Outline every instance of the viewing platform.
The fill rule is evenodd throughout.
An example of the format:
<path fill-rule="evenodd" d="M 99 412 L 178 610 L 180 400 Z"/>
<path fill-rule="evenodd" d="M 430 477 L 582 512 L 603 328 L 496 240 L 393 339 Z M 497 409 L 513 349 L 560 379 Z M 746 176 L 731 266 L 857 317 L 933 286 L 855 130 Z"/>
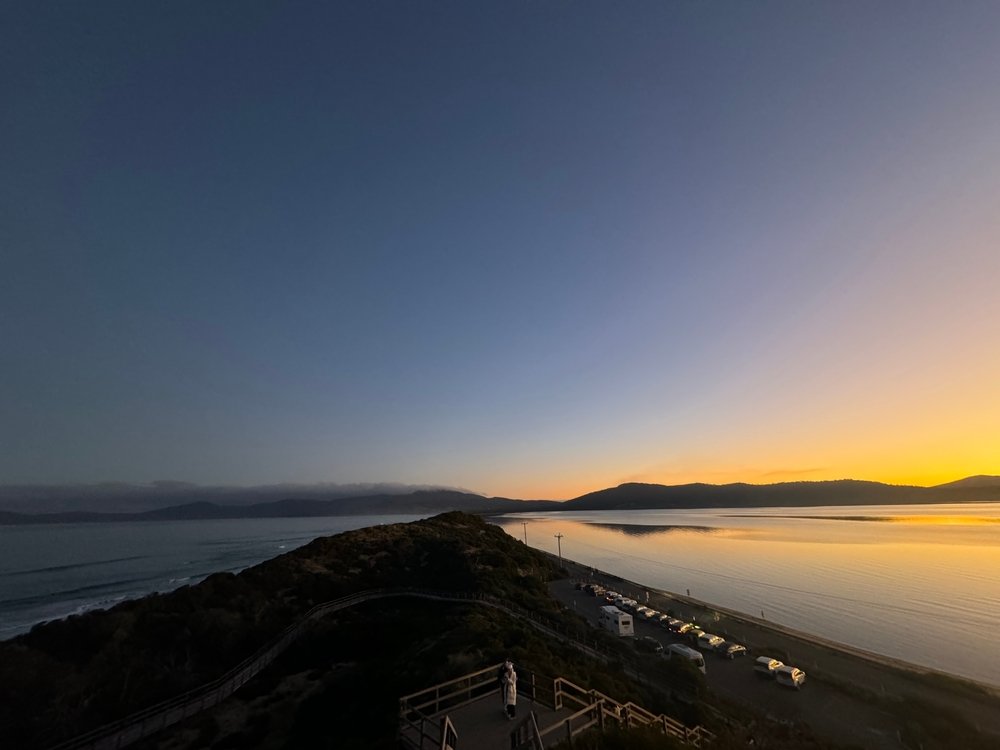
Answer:
<path fill-rule="evenodd" d="M 695 748 L 703 747 L 714 735 L 702 727 L 688 727 L 665 715 L 657 715 L 631 702 L 621 703 L 594 690 L 589 691 L 563 678 L 545 678 L 522 668 L 518 677 L 517 718 L 510 720 L 505 716 L 500 698 L 497 674 L 500 663 L 400 698 L 400 743 L 416 750 L 463 750 L 467 748 L 490 750 L 544 750 L 587 730 L 615 724 L 628 727 L 653 726 Z"/>

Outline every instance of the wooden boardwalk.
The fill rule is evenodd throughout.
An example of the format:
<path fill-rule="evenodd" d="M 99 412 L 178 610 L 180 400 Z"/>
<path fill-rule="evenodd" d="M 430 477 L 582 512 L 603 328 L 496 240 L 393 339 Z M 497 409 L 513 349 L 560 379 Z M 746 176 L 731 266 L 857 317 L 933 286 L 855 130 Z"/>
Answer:
<path fill-rule="evenodd" d="M 400 698 L 400 740 L 414 750 L 508 750 L 512 748 L 537 750 L 555 745 L 591 728 L 602 729 L 608 724 L 628 727 L 651 726 L 696 748 L 712 738 L 712 734 L 700 727 L 687 727 L 675 719 L 653 713 L 631 702 L 621 703 L 597 691 L 585 689 L 561 677 L 547 679 L 523 669 L 519 682 L 526 688 L 519 692 L 516 718 L 509 720 L 502 706 L 496 676 L 497 664 Z"/>
<path fill-rule="evenodd" d="M 531 712 L 535 712 L 539 726 L 545 727 L 571 716 L 572 711 L 566 708 L 554 710 L 529 699 L 518 699 L 516 720 L 509 720 L 505 715 L 498 690 L 497 694 L 485 696 L 481 699 L 448 713 L 458 735 L 457 749 L 510 750 L 511 745 L 510 736 L 516 725 Z M 553 746 L 566 737 L 561 733 L 554 733 L 547 738 L 546 746 Z"/>

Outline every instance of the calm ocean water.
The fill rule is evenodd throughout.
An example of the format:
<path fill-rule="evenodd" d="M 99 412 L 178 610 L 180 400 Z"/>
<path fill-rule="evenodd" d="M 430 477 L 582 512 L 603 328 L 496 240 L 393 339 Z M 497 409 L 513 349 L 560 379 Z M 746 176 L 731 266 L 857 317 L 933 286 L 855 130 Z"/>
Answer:
<path fill-rule="evenodd" d="M 556 533 L 560 533 L 563 556 L 651 586 L 696 598 L 860 648 L 996 685 L 1000 684 L 1000 649 L 996 636 L 1000 623 L 1000 503 L 942 505 L 680 510 L 509 515 L 500 522 L 510 535 L 522 540 L 526 530 L 529 545 L 556 553 Z"/>
<path fill-rule="evenodd" d="M 49 526 L 0 526 L 0 639 L 13 637 L 39 622 L 110 606 L 126 599 L 174 589 L 198 581 L 214 572 L 235 572 L 304 545 L 314 538 L 369 526 L 417 520 L 420 516 L 381 515 L 322 518 L 254 519 L 96 524 L 68 524 Z"/>
<path fill-rule="evenodd" d="M 646 511 L 508 515 L 498 521 L 509 534 L 540 549 L 556 552 L 555 534 L 561 533 L 564 556 L 648 585 L 694 597 L 858 647 L 985 682 L 1000 684 L 1000 652 L 995 635 L 1000 624 L 1000 503 L 926 506 L 886 506 L 678 511 Z M 195 582 L 215 571 L 237 571 L 305 544 L 313 538 L 376 524 L 416 520 L 415 516 L 358 516 L 354 517 L 0 527 L 0 638 L 9 638 L 40 622 Z"/>

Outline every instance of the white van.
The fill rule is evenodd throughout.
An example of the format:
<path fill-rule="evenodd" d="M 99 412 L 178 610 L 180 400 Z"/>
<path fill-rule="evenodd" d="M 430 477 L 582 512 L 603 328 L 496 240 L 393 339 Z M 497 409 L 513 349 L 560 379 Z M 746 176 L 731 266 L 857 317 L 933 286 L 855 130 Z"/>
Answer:
<path fill-rule="evenodd" d="M 621 636 L 634 636 L 634 629 L 632 616 L 618 609 L 616 606 L 600 606 L 599 617 L 599 624 L 606 629 L 615 634 Z"/>
<path fill-rule="evenodd" d="M 706 673 L 705 662 L 701 653 L 697 650 L 681 644 L 672 644 L 668 646 L 666 654 L 669 659 L 682 659 L 688 661 L 704 674 Z"/>
<path fill-rule="evenodd" d="M 782 665 L 774 671 L 774 676 L 777 683 L 791 688 L 799 689 L 806 679 L 806 673 L 798 668 L 786 665 Z"/>

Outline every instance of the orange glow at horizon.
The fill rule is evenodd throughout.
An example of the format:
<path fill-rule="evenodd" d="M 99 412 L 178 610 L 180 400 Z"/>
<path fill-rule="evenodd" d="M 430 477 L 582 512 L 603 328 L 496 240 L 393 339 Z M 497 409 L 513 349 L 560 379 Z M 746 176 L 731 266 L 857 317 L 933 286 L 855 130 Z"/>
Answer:
<path fill-rule="evenodd" d="M 549 481 L 527 478 L 522 481 L 506 483 L 506 490 L 490 491 L 491 495 L 524 499 L 569 500 L 590 493 L 629 483 L 676 485 L 699 483 L 717 485 L 740 483 L 763 485 L 804 481 L 832 481 L 849 479 L 904 486 L 931 487 L 977 475 L 1000 475 L 1000 467 L 987 466 L 983 467 L 959 467 L 946 470 L 890 473 L 878 476 L 859 468 L 852 471 L 819 470 L 757 471 L 752 470 L 671 472 L 657 472 L 625 474 L 608 471 L 585 476 L 576 475 L 570 482 L 560 478 Z"/>

